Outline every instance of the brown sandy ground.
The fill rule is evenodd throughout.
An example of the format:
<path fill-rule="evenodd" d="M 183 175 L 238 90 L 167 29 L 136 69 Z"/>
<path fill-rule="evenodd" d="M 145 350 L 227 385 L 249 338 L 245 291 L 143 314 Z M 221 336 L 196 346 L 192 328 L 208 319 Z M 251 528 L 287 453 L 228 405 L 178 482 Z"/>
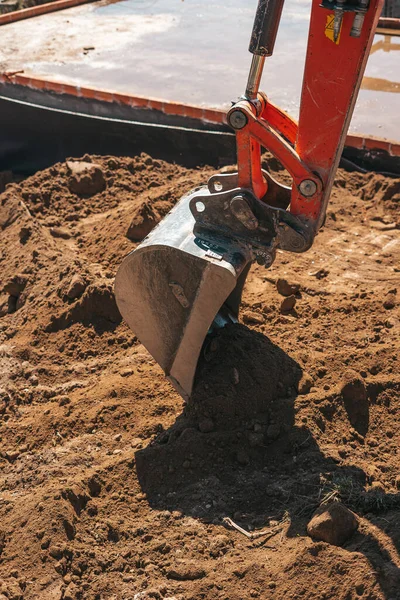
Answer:
<path fill-rule="evenodd" d="M 400 180 L 338 171 L 326 224 L 311 251 L 299 256 L 280 253 L 271 270 L 253 266 L 244 294 L 242 324 L 223 330 L 206 349 L 193 401 L 186 407 L 120 317 L 113 296 L 113 277 L 122 258 L 135 246 L 129 238 L 141 239 L 185 191 L 206 181 L 212 170 L 188 170 L 143 156 L 134 158 L 84 157 L 91 165 L 81 172 L 77 164 L 59 164 L 18 184 L 8 184 L 0 201 L 0 599 L 177 600 L 307 599 L 322 600 L 395 600 L 400 598 L 399 315 L 399 220 Z M 306 525 L 316 508 L 324 501 L 340 500 L 359 516 L 359 530 L 341 547 L 314 541 L 306 534 Z M 268 530 L 267 534 L 251 540 L 222 521 L 227 516 L 247 531 Z M 294 287 L 289 302 L 276 288 L 283 277 Z"/>

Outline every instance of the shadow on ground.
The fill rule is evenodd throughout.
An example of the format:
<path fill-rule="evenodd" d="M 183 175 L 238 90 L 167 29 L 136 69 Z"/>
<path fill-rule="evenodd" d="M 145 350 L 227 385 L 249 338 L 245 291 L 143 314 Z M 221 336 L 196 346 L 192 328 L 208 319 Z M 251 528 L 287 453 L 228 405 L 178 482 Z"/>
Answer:
<path fill-rule="evenodd" d="M 222 524 L 225 517 L 229 517 L 247 530 L 262 527 L 271 520 L 291 519 L 287 536 L 306 536 L 306 524 L 314 511 L 329 493 L 341 497 L 346 504 L 358 512 L 363 512 L 380 527 L 379 513 L 400 507 L 400 494 L 386 494 L 381 490 L 366 491 L 367 475 L 359 466 L 344 466 L 323 453 L 302 414 L 307 414 L 306 402 L 296 402 L 298 385 L 303 374 L 299 364 L 266 337 L 240 324 L 223 329 L 206 347 L 202 358 L 197 385 L 191 401 L 171 428 L 161 433 L 152 444 L 136 453 L 136 466 L 140 484 L 152 508 L 175 510 L 207 522 Z M 400 570 L 393 561 L 390 554 L 372 534 L 364 535 L 357 533 L 348 546 L 348 550 L 364 552 L 376 572 L 381 589 L 387 599 L 395 598 L 400 588 Z M 325 414 L 330 420 L 350 418 L 348 404 L 344 405 L 342 397 L 331 398 Z M 361 422 L 364 435 L 368 427 L 369 416 L 364 410 Z M 397 537 L 394 541 L 399 552 L 400 541 Z"/>

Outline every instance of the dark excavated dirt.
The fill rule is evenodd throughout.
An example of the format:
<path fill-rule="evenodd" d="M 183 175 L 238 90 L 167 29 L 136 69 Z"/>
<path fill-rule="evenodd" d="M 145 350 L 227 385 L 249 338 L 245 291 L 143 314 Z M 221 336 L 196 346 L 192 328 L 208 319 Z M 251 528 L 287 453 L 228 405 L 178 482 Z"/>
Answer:
<path fill-rule="evenodd" d="M 253 266 L 245 288 L 240 324 L 224 329 L 205 345 L 193 398 L 186 406 L 118 314 L 112 284 L 120 261 L 183 194 L 207 180 L 212 169 L 187 170 L 143 155 L 133 158 L 87 156 L 61 163 L 18 184 L 4 176 L 0 207 L 0 600 L 150 600 L 246 600 L 252 598 L 279 600 L 396 600 L 400 598 L 399 341 L 400 248 L 399 221 L 400 179 L 338 171 L 325 227 L 305 256 L 280 253 L 271 270 Z M 339 500 L 356 514 L 358 529 L 350 535 L 339 521 L 331 539 L 344 541 L 340 547 L 309 537 L 306 525 L 320 505 Z M 232 522 L 255 535 L 251 539 L 233 527 Z M 328 509 L 339 518 L 346 511 Z"/>

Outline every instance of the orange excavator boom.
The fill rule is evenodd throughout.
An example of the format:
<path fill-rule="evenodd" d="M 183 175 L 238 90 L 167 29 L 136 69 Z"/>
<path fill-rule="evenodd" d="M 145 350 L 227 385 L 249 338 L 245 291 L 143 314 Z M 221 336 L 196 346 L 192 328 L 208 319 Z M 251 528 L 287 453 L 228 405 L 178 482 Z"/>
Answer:
<path fill-rule="evenodd" d="M 273 263 L 277 249 L 296 253 L 308 250 L 323 223 L 332 186 L 382 7 L 383 0 L 312 0 L 308 45 L 298 123 L 272 103 L 259 89 L 265 59 L 272 55 L 284 0 L 259 0 L 249 49 L 253 56 L 245 94 L 228 110 L 227 121 L 236 132 L 238 173 L 213 175 L 205 186 L 186 194 L 163 220 L 123 262 L 116 277 L 116 297 L 121 313 L 139 339 L 161 366 L 183 398 L 189 398 L 193 389 L 199 357 L 216 329 L 237 321 L 242 290 L 251 265 L 254 261 L 268 268 Z M 289 172 L 293 181 L 291 186 L 283 186 L 261 167 L 261 148 L 269 150 Z"/>

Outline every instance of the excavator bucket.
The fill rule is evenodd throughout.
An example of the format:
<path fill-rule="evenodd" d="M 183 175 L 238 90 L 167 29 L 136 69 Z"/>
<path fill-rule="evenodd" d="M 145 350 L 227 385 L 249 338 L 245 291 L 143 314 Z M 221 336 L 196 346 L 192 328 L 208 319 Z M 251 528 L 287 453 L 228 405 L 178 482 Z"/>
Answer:
<path fill-rule="evenodd" d="M 194 382 L 198 360 L 206 337 L 213 329 L 237 320 L 242 290 L 251 260 L 245 249 L 233 241 L 217 239 L 211 244 L 200 240 L 193 232 L 195 221 L 189 206 L 197 191 L 182 198 L 174 208 L 131 254 L 125 258 L 118 271 L 115 283 L 116 300 L 121 314 L 140 341 L 160 365 L 178 392 L 186 399 L 190 397 Z M 204 194 L 210 194 L 205 187 L 200 191 Z"/>

